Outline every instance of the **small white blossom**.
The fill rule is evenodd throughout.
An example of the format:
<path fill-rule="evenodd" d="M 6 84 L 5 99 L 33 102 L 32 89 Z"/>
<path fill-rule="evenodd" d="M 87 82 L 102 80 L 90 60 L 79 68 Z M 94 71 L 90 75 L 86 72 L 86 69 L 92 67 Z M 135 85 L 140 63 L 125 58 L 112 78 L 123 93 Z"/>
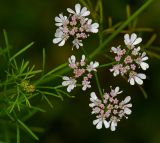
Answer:
<path fill-rule="evenodd" d="M 142 40 L 142 38 L 138 37 L 137 39 L 137 35 L 134 33 L 132 33 L 130 37 L 129 34 L 125 34 L 124 37 L 124 41 L 126 45 L 127 46 L 132 49 L 133 47 L 134 49 L 135 45 L 139 44 Z"/>
<path fill-rule="evenodd" d="M 82 82 L 82 89 L 84 92 L 87 88 L 91 88 L 90 81 L 89 82 L 87 77 L 87 80 L 85 76 Z"/>
<path fill-rule="evenodd" d="M 138 48 L 134 48 L 132 52 L 132 55 L 137 56 L 138 55 L 140 50 L 141 50 L 140 47 L 140 45 Z"/>
<path fill-rule="evenodd" d="M 55 25 L 59 27 L 63 25 L 67 25 L 69 22 L 67 16 L 63 16 L 63 14 L 59 14 L 59 18 L 57 15 L 55 18 L 56 25 L 55 23 Z"/>
<path fill-rule="evenodd" d="M 118 90 L 120 90 L 119 87 L 114 88 L 116 89 L 111 89 L 110 95 L 113 97 L 117 96 L 117 95 L 122 93 L 123 92 Z"/>
<path fill-rule="evenodd" d="M 140 66 L 143 70 L 147 70 L 149 67 L 148 63 L 144 62 L 149 59 L 147 58 L 149 57 L 147 57 L 145 52 L 143 52 L 141 56 L 142 57 L 137 58 L 136 63 L 140 65 Z"/>
<path fill-rule="evenodd" d="M 130 108 L 131 106 L 132 108 L 132 104 L 130 103 L 129 103 L 131 99 L 130 95 L 129 97 L 128 95 L 124 100 L 120 102 L 120 107 L 121 105 L 124 110 L 124 114 L 130 115 L 132 112 Z M 122 115 L 121 114 L 121 116 L 122 116 Z"/>
<path fill-rule="evenodd" d="M 114 73 L 113 74 L 114 77 L 120 74 L 120 69 L 121 71 L 122 65 L 120 64 L 116 64 L 118 65 L 114 65 L 112 69 L 109 70 Z"/>
<path fill-rule="evenodd" d="M 73 55 L 68 59 L 69 63 L 69 67 L 74 69 L 77 68 L 76 61 L 76 57 Z"/>
<path fill-rule="evenodd" d="M 97 23 L 93 23 L 92 25 L 92 20 L 90 18 L 87 22 L 87 27 L 86 31 L 88 32 L 97 33 L 98 32 L 99 24 Z"/>
<path fill-rule="evenodd" d="M 136 74 L 138 73 L 131 71 L 133 72 L 130 72 L 128 81 L 131 85 L 135 85 L 135 82 L 140 85 L 144 84 L 143 83 L 143 80 L 146 79 L 146 75 L 141 73 Z"/>
<path fill-rule="evenodd" d="M 67 92 L 71 92 L 71 90 L 72 90 L 76 87 L 76 83 L 77 81 L 73 78 L 69 78 L 71 77 L 64 76 L 63 79 L 64 81 L 62 83 L 63 86 L 69 86 L 67 88 Z"/>
<path fill-rule="evenodd" d="M 75 7 L 75 11 L 69 8 L 67 8 L 67 10 L 68 12 L 77 16 L 80 17 L 82 16 L 83 17 L 90 15 L 90 11 L 88 11 L 86 7 L 83 7 L 81 10 L 81 5 L 80 4 L 76 4 Z"/>
<path fill-rule="evenodd" d="M 93 125 L 97 125 L 96 126 L 97 129 L 101 129 L 102 128 L 102 124 L 104 124 L 105 128 L 109 128 L 110 125 L 108 124 L 110 123 L 105 120 L 105 117 L 101 117 L 101 115 L 99 118 L 93 121 Z"/>
<path fill-rule="evenodd" d="M 82 40 L 74 39 L 72 43 L 73 43 L 73 47 L 74 46 L 78 49 L 80 49 L 78 48 L 83 46 Z"/>
<path fill-rule="evenodd" d="M 98 64 L 100 63 L 91 61 L 89 65 L 87 66 L 87 70 L 88 72 L 95 71 L 96 71 L 96 68 L 100 65 Z"/>
<path fill-rule="evenodd" d="M 91 102 L 93 102 L 88 105 L 93 108 L 93 107 L 98 106 L 102 104 L 101 100 L 99 100 L 95 93 L 96 92 L 93 92 L 89 95 L 91 96 L 90 99 Z"/>
<path fill-rule="evenodd" d="M 59 29 L 57 29 L 55 34 L 55 38 L 53 39 L 53 43 L 58 44 L 56 43 L 60 43 L 57 45 L 62 46 L 63 46 L 68 38 L 68 35 L 64 33 Z"/>

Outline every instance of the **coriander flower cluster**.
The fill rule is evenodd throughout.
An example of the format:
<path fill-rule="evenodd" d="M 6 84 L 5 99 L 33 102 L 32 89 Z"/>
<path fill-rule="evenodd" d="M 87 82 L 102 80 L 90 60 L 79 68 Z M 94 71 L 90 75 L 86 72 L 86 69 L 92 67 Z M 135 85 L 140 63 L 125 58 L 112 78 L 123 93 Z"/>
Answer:
<path fill-rule="evenodd" d="M 55 34 L 55 38 L 53 39 L 53 43 L 56 44 L 58 44 L 58 46 L 63 46 L 65 43 L 69 38 L 73 39 L 72 43 L 73 45 L 73 47 L 75 47 L 78 49 L 83 46 L 83 45 L 82 41 L 91 35 L 89 34 L 92 33 L 96 33 L 98 32 L 99 24 L 97 23 L 92 23 L 92 19 L 86 17 L 90 15 L 90 11 L 88 11 L 86 7 L 81 7 L 80 3 L 75 5 L 75 10 L 73 10 L 69 8 L 67 8 L 68 13 L 69 11 L 69 15 L 68 17 L 63 15 L 62 13 L 55 17 L 56 26 L 58 27 Z"/>
<path fill-rule="evenodd" d="M 76 58 L 73 54 L 68 60 L 69 64 L 69 66 L 73 71 L 73 76 L 71 77 L 64 76 L 63 79 L 62 85 L 65 86 L 67 86 L 67 92 L 71 92 L 71 90 L 72 90 L 76 87 L 77 81 L 77 80 L 81 78 L 81 82 L 83 92 L 84 91 L 88 88 L 91 88 L 91 83 L 90 79 L 91 80 L 93 76 L 93 72 L 94 72 L 98 71 L 96 69 L 99 65 L 99 64 L 96 60 L 95 62 L 91 61 L 88 65 L 87 63 L 85 55 L 82 55 L 82 57 L 80 61 L 81 62 L 77 61 L 76 62 Z"/>
<path fill-rule="evenodd" d="M 133 106 L 131 105 L 133 104 L 129 103 L 131 99 L 130 95 L 129 97 L 128 95 L 124 100 L 120 101 L 117 99 L 117 95 L 121 94 L 123 92 L 119 90 L 119 87 L 117 87 L 114 89 L 113 90 L 111 86 L 111 91 L 108 93 L 104 93 L 103 100 L 100 100 L 97 96 L 95 92 L 93 92 L 89 95 L 91 96 L 90 99 L 91 103 L 89 105 L 92 109 L 92 114 L 95 114 L 97 119 L 93 121 L 93 124 L 97 126 L 96 127 L 97 129 L 101 129 L 104 124 L 105 128 L 109 128 L 112 130 L 110 131 L 115 131 L 117 126 L 117 124 L 124 116 L 127 120 L 128 117 L 126 116 L 131 114 L 131 109 L 129 108 Z"/>
<path fill-rule="evenodd" d="M 148 60 L 148 57 L 144 51 L 143 53 L 140 46 L 137 47 L 137 44 L 141 43 L 142 39 L 143 38 L 137 37 L 138 36 L 134 33 L 129 36 L 129 34 L 125 34 L 124 37 L 125 48 L 124 48 L 120 46 L 116 47 L 112 47 L 111 50 L 112 53 L 116 54 L 115 59 L 118 62 L 109 70 L 114 73 L 112 74 L 115 76 L 119 75 L 124 76 L 124 75 L 128 77 L 128 81 L 131 85 L 135 85 L 135 83 L 141 85 L 143 84 L 143 80 L 146 79 L 146 75 L 143 73 L 139 72 L 139 69 L 146 70 L 150 67 L 146 61 Z"/>

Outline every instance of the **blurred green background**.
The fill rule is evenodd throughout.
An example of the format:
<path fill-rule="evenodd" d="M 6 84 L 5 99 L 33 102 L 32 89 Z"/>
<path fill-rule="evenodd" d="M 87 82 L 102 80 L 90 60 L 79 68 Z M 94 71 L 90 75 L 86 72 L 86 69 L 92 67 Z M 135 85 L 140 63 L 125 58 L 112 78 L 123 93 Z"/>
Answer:
<path fill-rule="evenodd" d="M 39 143 L 86 143 L 90 142 L 95 143 L 160 143 L 160 62 L 156 59 L 150 59 L 150 68 L 146 73 L 148 77 L 144 85 L 149 97 L 146 101 L 143 96 L 143 95 L 138 88 L 129 86 L 120 78 L 113 79 L 110 72 L 106 74 L 103 70 L 103 77 L 100 78 L 103 89 L 111 85 L 115 86 L 120 84 L 124 91 L 124 95 L 131 95 L 133 104 L 132 113 L 128 120 L 123 120 L 119 123 L 116 133 L 106 129 L 98 130 L 92 125 L 92 121 L 96 118 L 90 114 L 91 110 L 88 106 L 89 102 L 89 94 L 77 90 L 72 94 L 77 97 L 74 99 L 69 99 L 66 97 L 63 102 L 57 99 L 53 99 L 54 108 L 52 109 L 45 105 L 42 106 L 49 111 L 45 113 L 37 113 L 32 119 L 27 122 L 27 124 L 44 128 L 44 132 L 38 134 L 40 138 Z M 54 17 L 63 11 L 64 15 L 68 7 L 73 8 L 78 1 L 74 0 L 0 0 L 0 45 L 4 44 L 2 29 L 6 29 L 9 37 L 10 43 L 13 47 L 13 51 L 17 51 L 29 43 L 35 40 L 35 45 L 28 51 L 24 54 L 25 59 L 29 60 L 39 68 L 41 67 L 42 57 L 42 49 L 46 47 L 47 59 L 47 71 L 66 61 L 70 55 L 76 53 L 76 50 L 72 51 L 69 42 L 63 48 L 59 48 L 57 45 L 53 45 L 52 41 L 55 32 Z M 110 15 L 113 19 L 114 24 L 115 23 L 125 19 L 126 15 L 126 5 L 129 4 L 133 12 L 141 6 L 146 1 L 142 0 L 103 0 L 104 14 L 104 21 L 105 19 L 104 27 L 107 27 L 107 20 Z M 159 0 L 155 0 L 139 17 L 137 27 L 149 27 L 154 29 L 154 31 L 157 35 L 157 39 L 153 44 L 160 47 L 160 2 Z M 94 50 L 97 37 L 93 35 L 85 44 L 88 50 Z M 23 133 L 21 137 L 23 143 L 28 143 L 37 142 L 29 138 L 28 134 Z M 147 42 L 148 33 L 144 35 L 143 43 Z M 123 38 L 123 34 L 118 37 L 121 41 Z M 111 44 L 117 45 L 117 39 Z M 97 0 L 92 0 L 93 5 L 95 5 Z M 22 138 L 27 136 L 28 140 Z M 108 62 L 106 58 L 103 62 Z M 1 60 L 0 63 L 4 63 Z"/>

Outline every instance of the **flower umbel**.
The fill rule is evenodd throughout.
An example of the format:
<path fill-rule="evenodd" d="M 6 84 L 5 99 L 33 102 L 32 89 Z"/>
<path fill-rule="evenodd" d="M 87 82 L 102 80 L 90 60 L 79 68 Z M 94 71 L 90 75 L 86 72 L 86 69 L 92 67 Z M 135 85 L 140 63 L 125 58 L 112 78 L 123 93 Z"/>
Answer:
<path fill-rule="evenodd" d="M 112 130 L 110 131 L 115 131 L 117 126 L 117 124 L 124 116 L 127 120 L 128 117 L 126 116 L 131 114 L 131 109 L 129 108 L 133 106 L 131 105 L 133 104 L 129 103 L 131 99 L 130 95 L 129 97 L 128 95 L 124 100 L 120 101 L 117 99 L 117 95 L 122 93 L 122 91 L 119 91 L 119 87 L 117 87 L 114 89 L 113 90 L 111 86 L 111 89 L 110 93 L 104 93 L 104 97 L 102 101 L 99 99 L 98 98 L 95 92 L 93 92 L 89 95 L 91 96 L 90 99 L 91 103 L 89 105 L 92 109 L 92 114 L 96 114 L 96 117 L 97 119 L 93 121 L 93 124 L 97 126 L 96 127 L 97 129 L 101 129 L 103 124 L 104 124 L 105 128 L 109 128 Z"/>
<path fill-rule="evenodd" d="M 134 33 L 130 35 L 132 36 L 130 38 L 128 34 L 125 34 L 124 37 L 124 42 L 126 46 L 126 48 L 121 49 L 119 45 L 116 49 L 116 47 L 112 47 L 111 50 L 115 55 L 116 53 L 115 60 L 118 62 L 109 70 L 114 73 L 112 74 L 115 76 L 119 75 L 124 76 L 124 75 L 128 77 L 128 81 L 131 85 L 135 85 L 135 83 L 142 85 L 143 84 L 143 80 L 146 79 L 146 75 L 142 73 L 138 73 L 139 69 L 146 70 L 150 67 L 149 66 L 146 62 L 148 59 L 145 52 L 141 52 L 141 50 L 140 46 L 138 47 L 135 46 L 140 43 L 142 40 L 142 38 L 138 37 L 137 39 L 137 35 Z"/>
<path fill-rule="evenodd" d="M 73 87 L 76 87 L 77 80 L 81 78 L 82 91 L 83 90 L 84 92 L 87 88 L 91 88 L 91 80 L 93 75 L 92 72 L 95 72 L 97 67 L 99 66 L 99 63 L 95 61 L 96 62 L 91 61 L 88 65 L 84 54 L 83 56 L 82 54 L 82 56 L 81 60 L 77 62 L 76 59 L 77 58 L 73 55 L 68 59 L 69 63 L 69 67 L 73 70 L 73 77 L 69 77 L 71 78 L 64 76 L 63 79 L 64 81 L 62 83 L 63 86 L 68 86 L 67 91 L 69 92 L 75 88 Z"/>
<path fill-rule="evenodd" d="M 75 7 L 75 11 L 69 8 L 67 8 L 68 13 L 69 11 L 69 15 L 68 17 L 63 15 L 64 14 L 59 14 L 59 16 L 56 16 L 55 19 L 55 25 L 59 28 L 56 30 L 55 37 L 53 40 L 53 43 L 56 44 L 58 44 L 58 46 L 63 46 L 68 39 L 68 38 L 72 37 L 73 39 L 72 43 L 74 48 L 78 49 L 83 46 L 83 45 L 82 41 L 91 35 L 88 34 L 92 33 L 96 33 L 98 32 L 99 24 L 97 23 L 92 23 L 92 20 L 87 18 L 86 17 L 90 15 L 90 11 L 88 11 L 86 7 L 81 8 L 81 6 L 80 4 L 76 4 Z"/>

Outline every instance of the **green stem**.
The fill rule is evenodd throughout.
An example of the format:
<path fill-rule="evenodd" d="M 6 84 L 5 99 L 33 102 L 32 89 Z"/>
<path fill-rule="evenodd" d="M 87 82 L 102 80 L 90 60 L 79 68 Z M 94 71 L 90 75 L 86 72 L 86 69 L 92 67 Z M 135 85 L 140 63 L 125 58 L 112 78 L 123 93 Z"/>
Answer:
<path fill-rule="evenodd" d="M 97 85 L 100 95 L 103 101 L 103 92 L 102 92 L 100 84 L 97 73 L 95 71 L 94 75 L 95 73 L 95 77 Z"/>
<path fill-rule="evenodd" d="M 105 64 L 99 66 L 98 68 L 101 68 L 110 66 L 116 64 L 118 62 L 113 62 Z"/>

